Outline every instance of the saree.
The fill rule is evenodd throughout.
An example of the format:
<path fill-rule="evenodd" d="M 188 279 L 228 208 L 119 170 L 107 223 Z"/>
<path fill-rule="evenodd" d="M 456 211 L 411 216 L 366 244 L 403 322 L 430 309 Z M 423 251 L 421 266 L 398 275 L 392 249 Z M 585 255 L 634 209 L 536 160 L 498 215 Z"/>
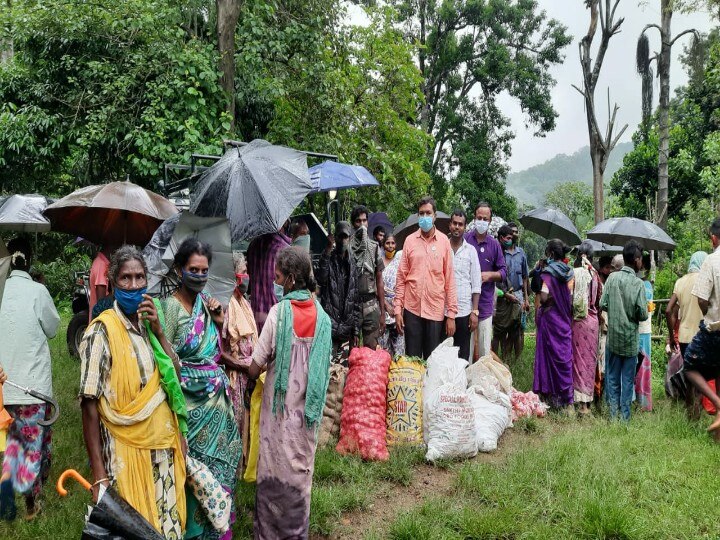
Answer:
<path fill-rule="evenodd" d="M 642 411 L 652 411 L 653 406 L 652 401 L 651 370 L 651 348 L 652 318 L 653 313 L 650 313 L 647 320 L 639 323 L 639 343 L 638 364 L 635 382 L 635 396 Z M 648 281 L 644 281 L 645 292 L 648 303 L 652 302 L 653 298 L 653 289 L 652 284 Z"/>
<path fill-rule="evenodd" d="M 536 314 L 537 336 L 537 345 L 534 368 L 533 391 L 554 407 L 561 407 L 573 403 L 572 352 L 572 306 L 571 295 L 567 282 L 546 271 L 540 277 L 550 296 L 548 303 L 539 307 Z"/>
<path fill-rule="evenodd" d="M 181 366 L 181 386 L 186 399 L 188 418 L 188 454 L 194 459 L 205 465 L 233 501 L 237 470 L 242 451 L 241 439 L 236 423 L 229 389 L 230 383 L 224 371 L 217 363 L 220 357 L 219 334 L 206 306 L 203 295 L 198 295 L 190 315 L 178 300 L 172 296 L 166 299 L 163 306 L 166 320 L 166 335 L 180 358 Z M 206 539 L 231 538 L 231 531 L 222 534 L 214 528 L 208 519 L 202 506 L 191 490 L 186 488 L 187 504 L 187 522 L 185 539 Z M 231 523 L 235 521 L 234 502 L 231 502 Z"/>
<path fill-rule="evenodd" d="M 598 309 L 600 285 L 597 273 L 591 268 L 584 267 L 576 269 L 576 277 L 587 273 L 587 283 L 583 292 L 587 303 L 586 316 L 575 318 L 572 323 L 572 349 L 573 371 L 574 402 L 589 403 L 593 401 L 597 366 L 598 336 L 599 332 Z M 575 283 L 576 289 L 580 280 L 576 279 Z"/>

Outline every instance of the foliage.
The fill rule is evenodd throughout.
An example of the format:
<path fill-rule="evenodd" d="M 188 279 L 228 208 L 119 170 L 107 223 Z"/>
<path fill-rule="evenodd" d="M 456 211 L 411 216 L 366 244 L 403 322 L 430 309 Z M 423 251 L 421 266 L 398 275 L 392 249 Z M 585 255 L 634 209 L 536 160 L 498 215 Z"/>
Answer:
<path fill-rule="evenodd" d="M 191 152 L 216 152 L 229 124 L 224 111 L 213 46 L 196 39 L 189 39 L 180 26 L 180 13 L 171 2 L 162 0 L 113 2 L 104 4 L 59 0 L 16 2 L 3 12 L 3 28 L 10 28 L 15 55 L 0 67 L 0 178 L 4 189 L 11 191 L 42 191 L 48 194 L 60 194 L 79 185 L 124 178 L 126 174 L 147 186 L 152 186 L 159 176 L 164 162 L 188 158 Z"/>
<path fill-rule="evenodd" d="M 593 215 L 594 207 L 592 187 L 582 182 L 566 182 L 556 185 L 545 197 L 544 206 L 554 208 L 564 213 L 575 225 L 582 237 L 594 224 L 594 219 Z"/>

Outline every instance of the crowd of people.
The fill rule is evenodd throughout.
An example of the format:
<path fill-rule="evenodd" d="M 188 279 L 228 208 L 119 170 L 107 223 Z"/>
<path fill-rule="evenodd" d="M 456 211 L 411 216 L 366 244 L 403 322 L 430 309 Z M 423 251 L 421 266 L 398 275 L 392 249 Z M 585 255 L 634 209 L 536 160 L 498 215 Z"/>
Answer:
<path fill-rule="evenodd" d="M 317 428 L 323 416 L 331 359 L 354 347 L 382 347 L 392 354 L 428 358 L 443 339 L 452 338 L 461 358 L 471 363 L 493 351 L 512 366 L 522 353 L 527 317 L 533 311 L 536 327 L 533 391 L 552 407 L 590 414 L 591 404 L 605 397 L 611 418 L 630 419 L 633 399 L 644 410 L 652 410 L 650 381 L 652 289 L 652 260 L 634 240 L 626 244 L 621 255 L 594 260 L 593 247 L 585 241 L 574 252 L 557 238 L 548 241 L 543 258 L 530 269 L 515 222 L 501 226 L 495 238 L 488 230 L 493 217 L 491 205 L 480 202 L 470 220 L 462 209 L 451 212 L 448 236 L 436 228 L 437 210 L 435 200 L 425 196 L 417 205 L 418 229 L 400 241 L 390 232 L 378 227 L 368 234 L 369 209 L 356 205 L 347 221 L 339 221 L 313 269 L 308 224 L 294 219 L 289 228 L 253 239 L 245 256 L 236 257 L 236 286 L 227 308 L 204 292 L 213 258 L 212 247 L 190 237 L 177 248 L 172 267 L 180 286 L 166 298 L 154 299 L 147 294 L 148 272 L 142 252 L 130 245 L 100 251 L 91 271 L 91 320 L 80 347 L 80 396 L 83 435 L 88 455 L 95 499 L 102 487 L 111 485 L 166 538 L 228 539 L 235 518 L 234 495 L 244 471 L 251 466 L 256 472 L 255 538 L 307 538 Z M 12 271 L 6 283 L 0 315 L 0 331 L 6 339 L 0 376 L 52 396 L 49 343 L 61 322 L 47 289 L 30 278 L 32 251 L 29 242 L 17 238 L 8 244 Z M 720 410 L 720 399 L 707 382 L 720 376 L 720 362 L 714 353 L 720 346 L 720 254 L 694 253 L 686 276 L 678 280 L 667 310 L 669 350 L 679 349 L 685 359 L 682 374 Z M 24 495 L 30 519 L 40 511 L 38 495 L 49 470 L 52 429 L 41 421 L 50 413 L 45 403 L 6 385 L 3 403 L 11 418 L 0 482 L 0 518 L 15 519 L 15 492 Z M 257 434 L 251 435 L 250 409 L 258 388 L 263 388 Z M 711 225 L 712 248 L 720 246 L 720 218 Z M 208 508 L 226 515 L 224 528 L 209 518 Z M 198 490 L 199 478 L 209 478 L 216 483 Z M 720 428 L 720 412 L 709 429 Z"/>

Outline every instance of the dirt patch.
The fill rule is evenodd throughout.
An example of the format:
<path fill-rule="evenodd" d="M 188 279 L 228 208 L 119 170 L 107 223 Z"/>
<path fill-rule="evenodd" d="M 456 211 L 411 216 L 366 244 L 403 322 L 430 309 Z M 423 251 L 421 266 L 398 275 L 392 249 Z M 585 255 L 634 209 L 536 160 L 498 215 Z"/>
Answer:
<path fill-rule="evenodd" d="M 350 512 L 342 516 L 336 530 L 329 536 L 312 536 L 313 540 L 319 540 L 327 538 L 342 540 L 356 540 L 363 537 L 369 531 L 375 531 L 381 535 L 400 513 L 407 511 L 421 504 L 427 499 L 447 496 L 452 498 L 456 495 L 454 485 L 456 463 L 446 468 L 423 464 L 416 467 L 410 486 L 399 486 L 395 484 L 383 484 L 375 495 L 375 501 L 367 508 Z M 504 433 L 498 444 L 498 450 L 492 453 L 481 453 L 472 459 L 478 462 L 497 464 L 502 463 L 510 455 L 522 447 L 543 442 L 549 435 L 550 430 L 529 434 L 511 428 Z"/>

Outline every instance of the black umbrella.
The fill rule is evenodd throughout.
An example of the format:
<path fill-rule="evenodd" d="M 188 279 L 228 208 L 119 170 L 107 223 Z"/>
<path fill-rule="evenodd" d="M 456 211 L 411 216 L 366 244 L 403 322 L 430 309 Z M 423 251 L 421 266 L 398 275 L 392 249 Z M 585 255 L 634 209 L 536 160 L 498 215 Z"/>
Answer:
<path fill-rule="evenodd" d="M 277 232 L 313 187 L 308 171 L 306 155 L 290 148 L 272 145 L 264 140 L 255 140 L 245 146 L 229 149 L 220 160 L 203 173 L 191 197 L 190 211 L 198 216 L 211 217 L 228 217 L 233 242 L 251 239 L 266 233 Z"/>
<path fill-rule="evenodd" d="M 396 226 L 393 233 L 396 239 L 397 249 L 400 250 L 406 238 L 415 232 L 419 230 L 418 221 L 418 214 L 416 213 L 410 215 L 406 220 Z M 447 235 L 449 232 L 450 216 L 437 210 L 435 224 L 436 228 Z"/>
<path fill-rule="evenodd" d="M 583 243 L 588 243 L 592 246 L 595 257 L 614 255 L 623 252 L 623 246 L 615 246 L 607 244 L 606 243 L 597 241 L 597 240 L 588 239 L 583 241 Z M 581 245 L 577 245 L 574 250 L 577 250 Z"/>
<path fill-rule="evenodd" d="M 163 540 L 163 536 L 139 513 L 111 487 L 103 488 L 97 502 L 90 510 L 81 539 L 86 540 L 112 539 L 139 540 Z M 90 491 L 91 485 L 77 471 L 70 469 L 63 472 L 57 482 L 57 491 L 62 496 L 66 496 L 68 491 L 64 489 L 63 484 L 66 478 L 71 477 L 75 479 L 84 487 Z"/>
<path fill-rule="evenodd" d="M 571 246 L 581 243 L 581 238 L 573 222 L 564 214 L 558 210 L 550 208 L 537 208 L 524 214 L 520 217 L 520 221 L 525 229 L 535 233 L 546 239 L 559 239 Z"/>
<path fill-rule="evenodd" d="M 635 240 L 646 250 L 674 250 L 676 244 L 665 231 L 653 223 L 636 218 L 623 217 L 607 219 L 601 222 L 588 232 L 588 238 L 610 244 L 622 246 L 631 240 Z"/>

